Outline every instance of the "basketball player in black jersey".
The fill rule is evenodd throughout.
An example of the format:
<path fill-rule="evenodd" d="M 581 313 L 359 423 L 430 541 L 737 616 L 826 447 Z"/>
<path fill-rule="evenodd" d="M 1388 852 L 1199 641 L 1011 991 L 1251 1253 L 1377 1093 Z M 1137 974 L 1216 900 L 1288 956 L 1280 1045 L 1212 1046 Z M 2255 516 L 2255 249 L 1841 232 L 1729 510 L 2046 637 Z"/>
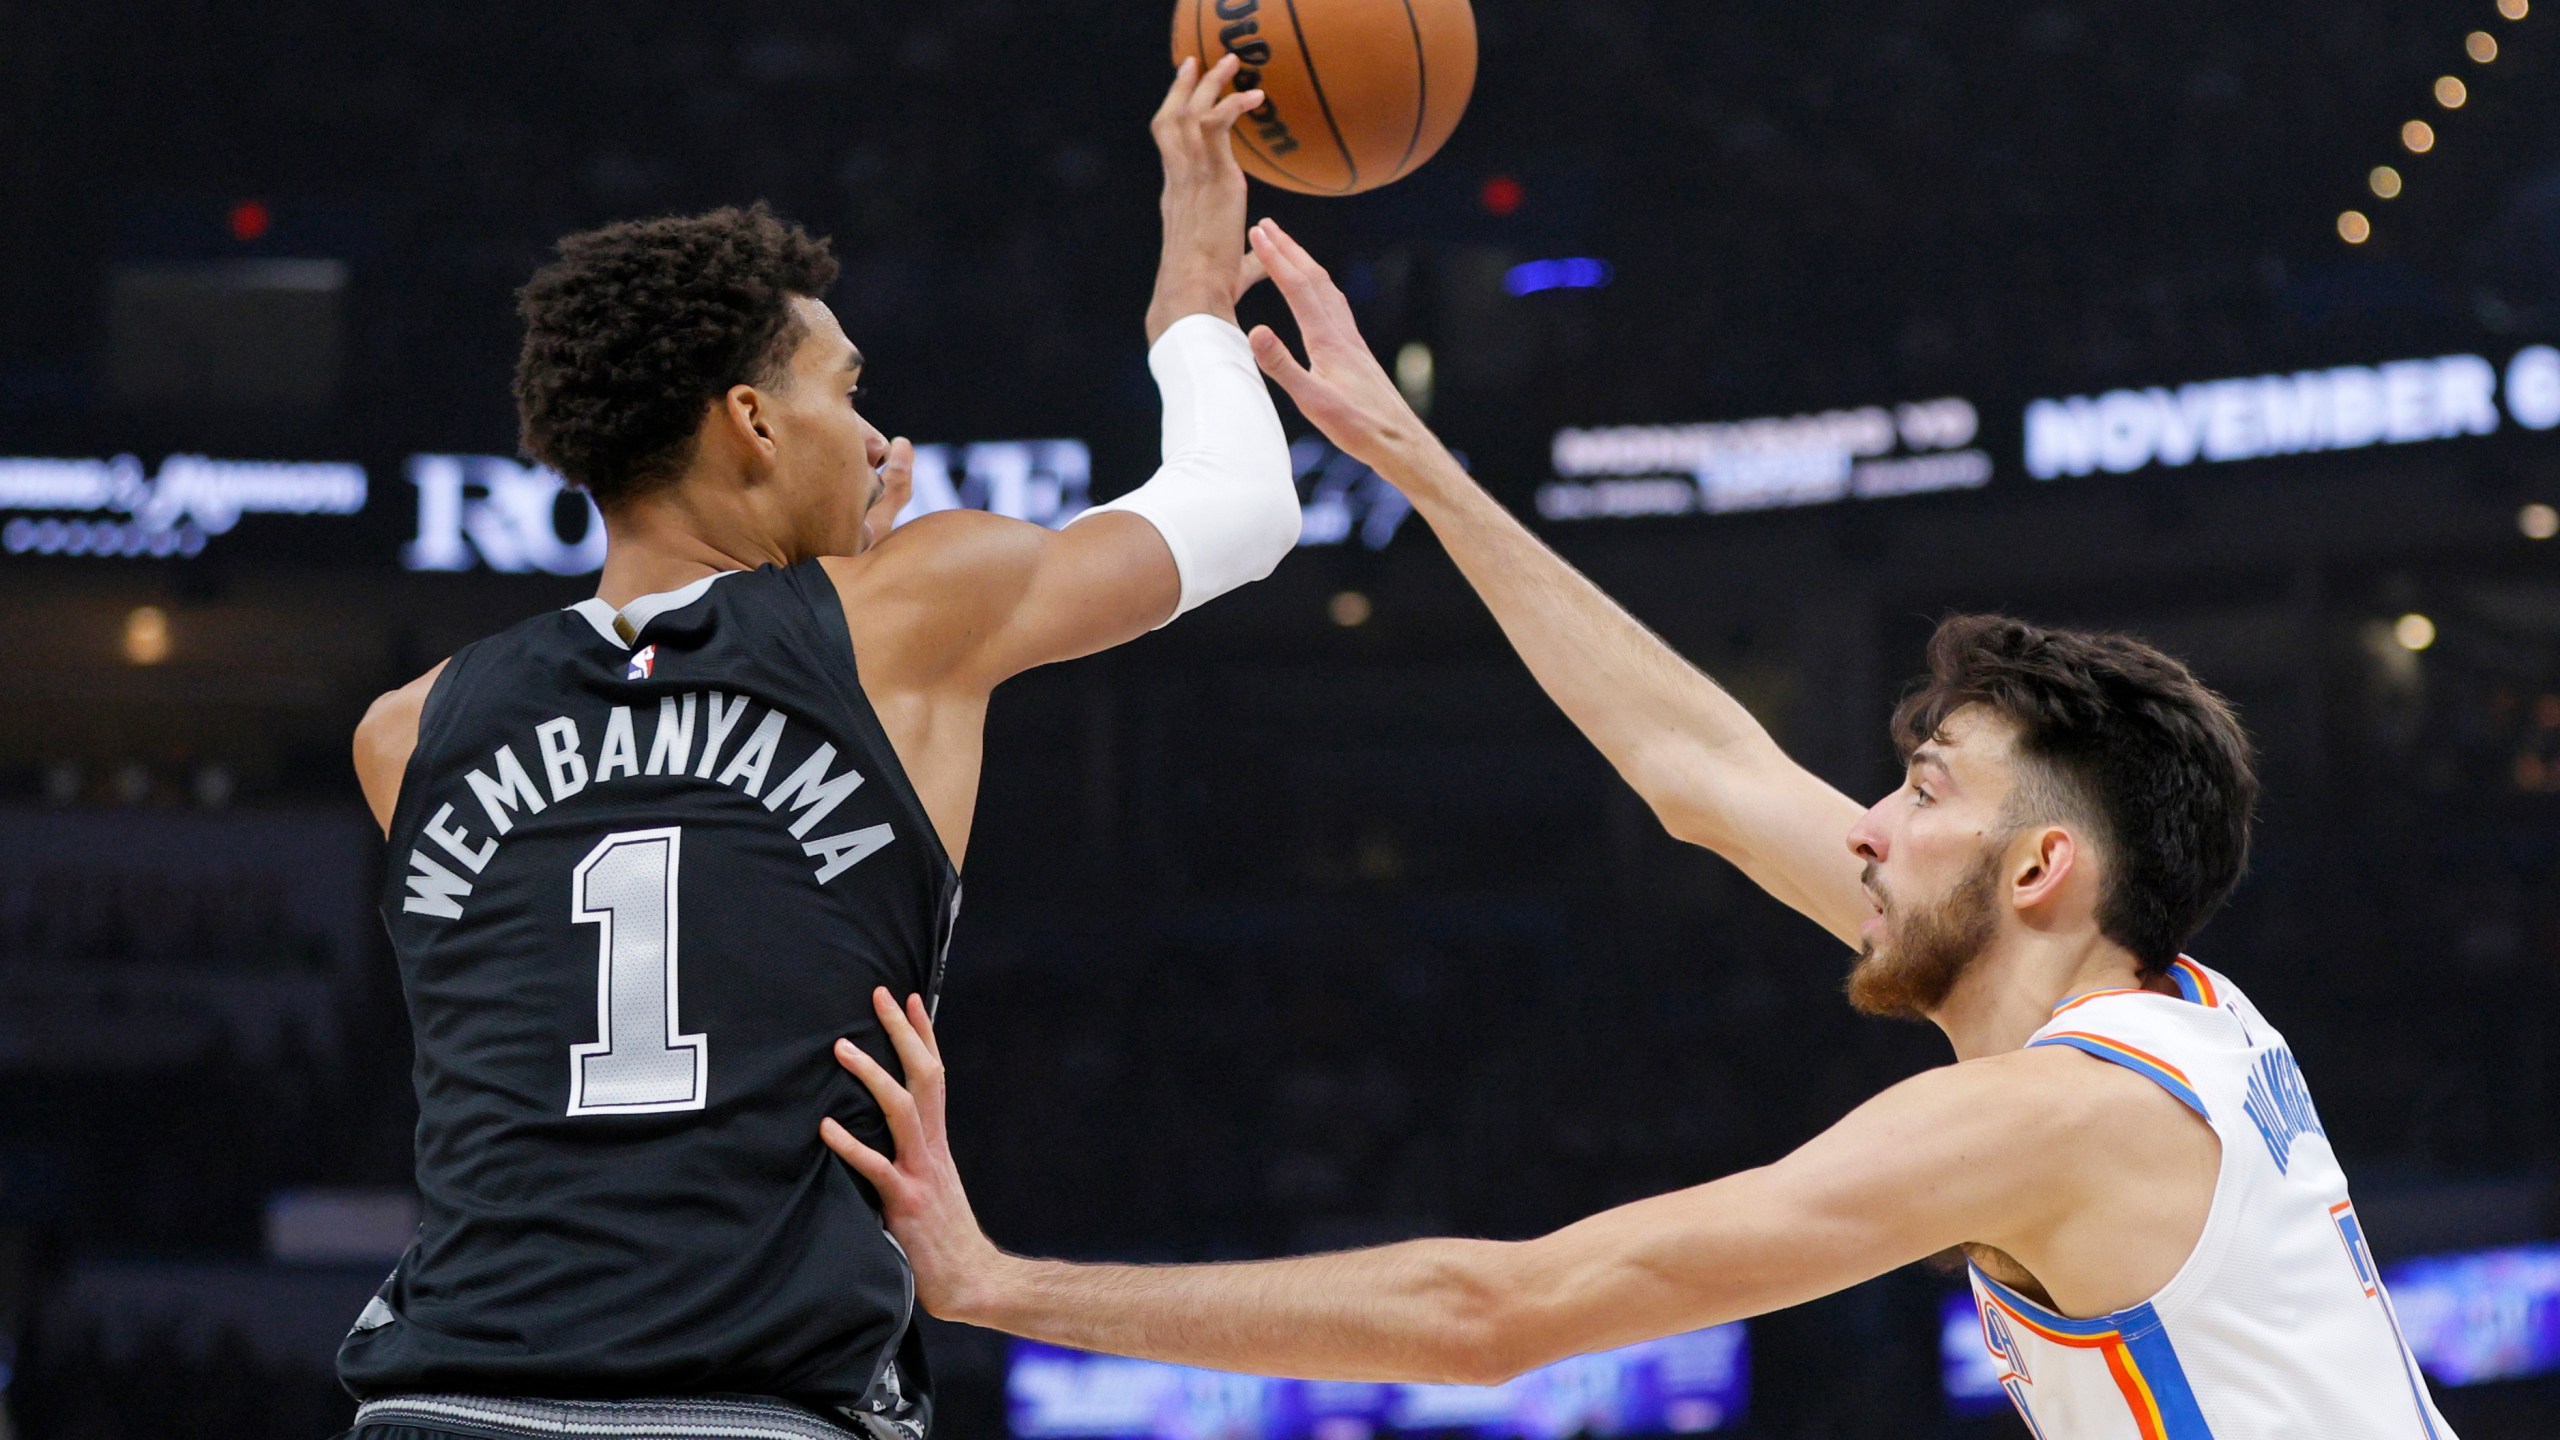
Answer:
<path fill-rule="evenodd" d="M 913 1281 L 865 1186 L 808 1138 L 813 1113 L 885 1142 L 878 1107 L 827 1056 L 836 1036 L 891 1053 L 865 999 L 877 986 L 934 996 L 956 912 L 990 690 L 1012 674 L 1121 643 L 1271 569 L 1296 542 L 1299 512 L 1283 434 L 1232 304 L 1261 273 L 1244 251 L 1245 188 L 1227 133 L 1261 93 L 1228 94 L 1233 58 L 1202 74 L 1186 63 L 1152 124 L 1165 167 L 1163 256 L 1146 329 L 1166 409 L 1164 468 L 1144 487 L 1058 532 L 973 511 L 931 515 L 888 533 L 907 496 L 912 448 L 875 430 L 854 403 L 864 361 L 820 299 L 836 272 L 825 245 L 758 209 L 628 224 L 569 238 L 521 297 L 527 332 L 517 383 L 526 448 L 596 498 L 610 539 L 597 597 L 474 644 L 371 707 L 355 737 L 356 768 L 390 845 L 383 903 L 415 1028 L 421 1234 L 340 1349 L 362 1440 L 565 1435 L 920 1440 L 930 1427 L 929 1377 L 911 1326 Z"/>

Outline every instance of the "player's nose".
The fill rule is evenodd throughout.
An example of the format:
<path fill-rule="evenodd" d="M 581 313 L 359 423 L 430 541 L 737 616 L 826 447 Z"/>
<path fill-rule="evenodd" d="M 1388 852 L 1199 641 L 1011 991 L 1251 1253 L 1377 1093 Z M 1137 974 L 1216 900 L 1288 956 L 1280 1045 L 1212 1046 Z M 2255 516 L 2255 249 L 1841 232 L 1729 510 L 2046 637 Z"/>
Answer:
<path fill-rule="evenodd" d="M 1890 848 L 1889 839 L 1880 815 L 1884 807 L 1881 802 L 1864 813 L 1848 833 L 1847 842 L 1852 853 L 1872 866 L 1885 858 Z"/>

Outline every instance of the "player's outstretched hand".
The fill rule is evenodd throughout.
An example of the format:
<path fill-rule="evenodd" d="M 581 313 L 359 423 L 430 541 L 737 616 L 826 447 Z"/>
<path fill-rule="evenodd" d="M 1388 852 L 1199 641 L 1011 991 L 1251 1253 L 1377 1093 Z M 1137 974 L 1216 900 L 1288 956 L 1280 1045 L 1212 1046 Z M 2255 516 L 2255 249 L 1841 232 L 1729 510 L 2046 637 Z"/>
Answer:
<path fill-rule="evenodd" d="M 1437 444 L 1361 336 L 1347 299 L 1320 264 L 1275 222 L 1265 219 L 1251 228 L 1250 245 L 1292 310 L 1308 357 L 1302 365 L 1269 326 L 1256 326 L 1249 338 L 1260 367 L 1289 394 L 1302 413 L 1340 449 L 1395 480 L 1395 463 L 1417 447 Z"/>
<path fill-rule="evenodd" d="M 901 1007 L 885 987 L 874 991 L 874 1006 L 908 1077 L 905 1085 L 849 1040 L 837 1041 L 835 1058 L 865 1085 L 883 1110 L 897 1155 L 894 1161 L 860 1141 L 830 1116 L 819 1125 L 825 1144 L 873 1185 L 880 1194 L 888 1227 L 913 1266 L 919 1300 L 929 1312 L 946 1319 L 966 1318 L 970 1297 L 982 1289 L 1003 1257 L 978 1227 L 950 1152 L 945 1123 L 945 1072 L 930 1018 L 920 996 Z"/>
<path fill-rule="evenodd" d="M 1184 59 L 1150 127 L 1165 170 L 1161 203 L 1165 243 L 1146 328 L 1150 344 L 1177 320 L 1196 312 L 1233 319 L 1233 303 L 1264 276 L 1261 262 L 1245 252 L 1246 179 L 1232 149 L 1232 131 L 1238 120 L 1265 102 L 1259 89 L 1227 94 L 1242 62 L 1229 54 L 1203 72 L 1195 59 Z"/>

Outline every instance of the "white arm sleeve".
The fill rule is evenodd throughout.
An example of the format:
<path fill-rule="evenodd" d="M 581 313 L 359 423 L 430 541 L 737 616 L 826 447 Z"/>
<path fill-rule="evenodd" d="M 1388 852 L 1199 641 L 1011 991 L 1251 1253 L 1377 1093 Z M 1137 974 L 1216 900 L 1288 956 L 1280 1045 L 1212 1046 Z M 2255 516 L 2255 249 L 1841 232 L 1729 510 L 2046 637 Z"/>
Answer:
<path fill-rule="evenodd" d="M 1181 581 L 1177 617 L 1237 587 L 1268 576 L 1298 542 L 1302 516 L 1285 435 L 1248 341 L 1238 326 L 1213 316 L 1195 313 L 1176 322 L 1156 341 L 1148 360 L 1163 400 L 1162 465 L 1147 483 L 1119 499 L 1084 511 L 1077 519 L 1110 512 L 1137 513 L 1155 526 L 1171 551 Z"/>

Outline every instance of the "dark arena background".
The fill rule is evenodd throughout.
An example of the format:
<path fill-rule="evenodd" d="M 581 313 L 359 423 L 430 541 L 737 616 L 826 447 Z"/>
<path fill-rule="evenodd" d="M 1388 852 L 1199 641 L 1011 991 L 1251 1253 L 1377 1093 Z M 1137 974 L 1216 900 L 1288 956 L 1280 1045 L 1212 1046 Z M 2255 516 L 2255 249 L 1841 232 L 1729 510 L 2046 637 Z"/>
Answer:
<path fill-rule="evenodd" d="M 2147 636 L 2233 698 L 2263 750 L 2267 792 L 2252 873 L 2196 946 L 2286 1028 L 2444 1412 L 2469 1439 L 2560 1435 L 2560 181 L 2560 0 L 1940 4 L 1481 0 L 1482 78 L 1456 139 L 1414 178 L 1350 201 L 1254 193 L 1333 268 L 1403 387 L 1492 491 L 1854 796 L 1897 783 L 1884 722 L 1938 616 L 1982 608 Z M 1158 409 L 1140 330 L 1159 234 L 1147 118 L 1165 81 L 1163 7 L 1092 0 L 682 4 L 0 2 L 0 1044 L 0 1431 L 33 1440 L 327 1436 L 350 1422 L 332 1351 L 411 1233 L 409 1029 L 373 898 L 384 860 L 347 762 L 365 704 L 473 638 L 591 594 L 603 539 L 583 499 L 514 457 L 512 291 L 571 229 L 756 199 L 834 239 L 846 269 L 830 300 L 871 361 L 866 414 L 923 445 L 918 507 L 979 506 L 1054 525 L 1150 474 Z M 958 1140 L 989 1232 L 1028 1251 L 1126 1259 L 1246 1258 L 1447 1232 L 1511 1238 L 1780 1156 L 1886 1083 L 1947 1058 L 1934 1031 L 1854 1017 L 1840 947 L 1661 826 L 1541 694 L 1421 522 L 1385 482 L 1310 436 L 1297 442 L 1306 536 L 1278 574 L 1124 650 L 1025 676 L 999 693 L 945 1006 Z M 1966 1347 L 1957 1272 L 1923 1265 L 1684 1351 L 1693 1384 L 1632 1429 L 1438 1397 L 1374 1434 L 1946 1437 L 2024 1433 Z M 944 1435 L 1249 1438 L 1235 1392 L 935 1325 Z"/>

